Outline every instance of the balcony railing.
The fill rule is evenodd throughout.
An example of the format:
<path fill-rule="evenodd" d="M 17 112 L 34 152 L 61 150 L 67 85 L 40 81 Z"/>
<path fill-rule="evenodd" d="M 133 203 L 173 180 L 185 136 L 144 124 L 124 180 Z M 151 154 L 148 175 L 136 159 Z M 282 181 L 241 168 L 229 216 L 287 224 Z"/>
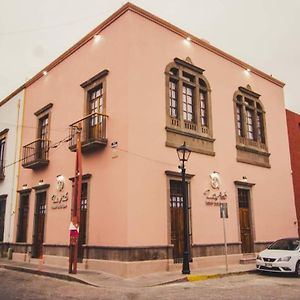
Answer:
<path fill-rule="evenodd" d="M 49 153 L 49 150 L 50 140 L 38 139 L 24 146 L 23 147 L 23 161 L 22 166 L 25 168 L 36 169 L 44 167 L 48 165 L 49 163 L 48 157 Z"/>
<path fill-rule="evenodd" d="M 104 114 L 98 113 L 92 113 L 70 125 L 70 132 L 71 138 L 69 148 L 72 151 L 76 151 L 76 135 L 77 129 L 80 125 L 82 129 L 81 132 L 81 143 L 82 153 L 87 152 L 99 149 L 101 149 L 107 145 L 106 128 L 106 124 L 108 116 Z"/>

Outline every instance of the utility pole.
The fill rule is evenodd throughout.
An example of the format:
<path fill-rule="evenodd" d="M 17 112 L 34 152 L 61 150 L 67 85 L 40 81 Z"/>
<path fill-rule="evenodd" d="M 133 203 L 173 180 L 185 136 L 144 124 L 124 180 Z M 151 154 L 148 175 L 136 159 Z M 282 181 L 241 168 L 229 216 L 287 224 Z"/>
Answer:
<path fill-rule="evenodd" d="M 70 232 L 70 237 L 69 260 L 69 273 L 77 274 L 78 245 L 79 232 L 80 220 L 80 205 L 81 197 L 82 175 L 82 167 L 81 144 L 81 132 L 82 130 L 80 122 L 76 129 L 76 156 L 75 175 L 73 185 L 72 205 L 71 214 L 71 222 L 69 230 Z"/>

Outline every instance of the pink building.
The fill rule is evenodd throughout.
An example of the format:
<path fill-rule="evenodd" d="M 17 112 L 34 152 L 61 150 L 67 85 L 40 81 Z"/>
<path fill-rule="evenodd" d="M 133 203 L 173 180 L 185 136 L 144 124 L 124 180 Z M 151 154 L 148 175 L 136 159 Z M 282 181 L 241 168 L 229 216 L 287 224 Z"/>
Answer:
<path fill-rule="evenodd" d="M 239 262 L 246 253 L 255 253 L 277 238 L 297 235 L 297 229 L 283 92 L 284 83 L 248 65 L 201 40 L 131 4 L 126 4 L 110 17 L 27 83 L 22 136 L 23 158 L 19 181 L 18 214 L 15 219 L 14 259 L 34 261 L 43 256 L 45 263 L 68 265 L 69 229 L 71 214 L 72 180 L 75 168 L 74 137 L 69 143 L 65 142 L 76 125 L 82 124 L 83 178 L 81 204 L 80 245 L 79 250 L 80 268 L 97 269 L 125 276 L 181 268 L 182 251 L 182 195 L 176 148 L 185 142 L 192 152 L 187 165 L 188 194 L 190 213 L 191 269 L 224 263 L 223 221 L 220 217 L 220 203 L 228 203 L 228 216 L 226 223 L 229 263 Z"/>

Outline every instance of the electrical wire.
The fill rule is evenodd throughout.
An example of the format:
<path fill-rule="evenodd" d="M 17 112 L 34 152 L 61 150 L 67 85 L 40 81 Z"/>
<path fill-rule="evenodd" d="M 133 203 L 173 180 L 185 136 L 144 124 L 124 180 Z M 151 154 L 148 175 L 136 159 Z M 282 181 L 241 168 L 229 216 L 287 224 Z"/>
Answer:
<path fill-rule="evenodd" d="M 61 140 L 48 147 L 48 149 L 45 149 L 45 153 L 49 152 L 51 148 L 52 149 L 55 149 L 62 145 L 62 144 L 70 141 L 74 136 L 75 135 L 68 135 L 68 136 Z M 4 166 L 3 169 L 7 168 L 8 167 L 12 166 L 20 162 L 36 155 L 35 151 L 33 154 L 27 156 L 20 159 L 9 164 Z"/>

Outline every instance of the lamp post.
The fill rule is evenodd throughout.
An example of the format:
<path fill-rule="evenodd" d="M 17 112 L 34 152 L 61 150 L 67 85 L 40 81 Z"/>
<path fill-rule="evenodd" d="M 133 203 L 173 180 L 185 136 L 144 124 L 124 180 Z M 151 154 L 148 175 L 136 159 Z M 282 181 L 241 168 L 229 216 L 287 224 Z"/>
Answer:
<path fill-rule="evenodd" d="M 177 154 L 180 162 L 179 169 L 181 169 L 182 181 L 182 193 L 183 199 L 184 221 L 184 246 L 183 259 L 182 274 L 190 274 L 189 262 L 190 254 L 189 228 L 189 217 L 188 202 L 186 190 L 185 162 L 187 162 L 189 158 L 191 151 L 186 145 L 185 141 L 184 144 L 177 148 Z"/>

